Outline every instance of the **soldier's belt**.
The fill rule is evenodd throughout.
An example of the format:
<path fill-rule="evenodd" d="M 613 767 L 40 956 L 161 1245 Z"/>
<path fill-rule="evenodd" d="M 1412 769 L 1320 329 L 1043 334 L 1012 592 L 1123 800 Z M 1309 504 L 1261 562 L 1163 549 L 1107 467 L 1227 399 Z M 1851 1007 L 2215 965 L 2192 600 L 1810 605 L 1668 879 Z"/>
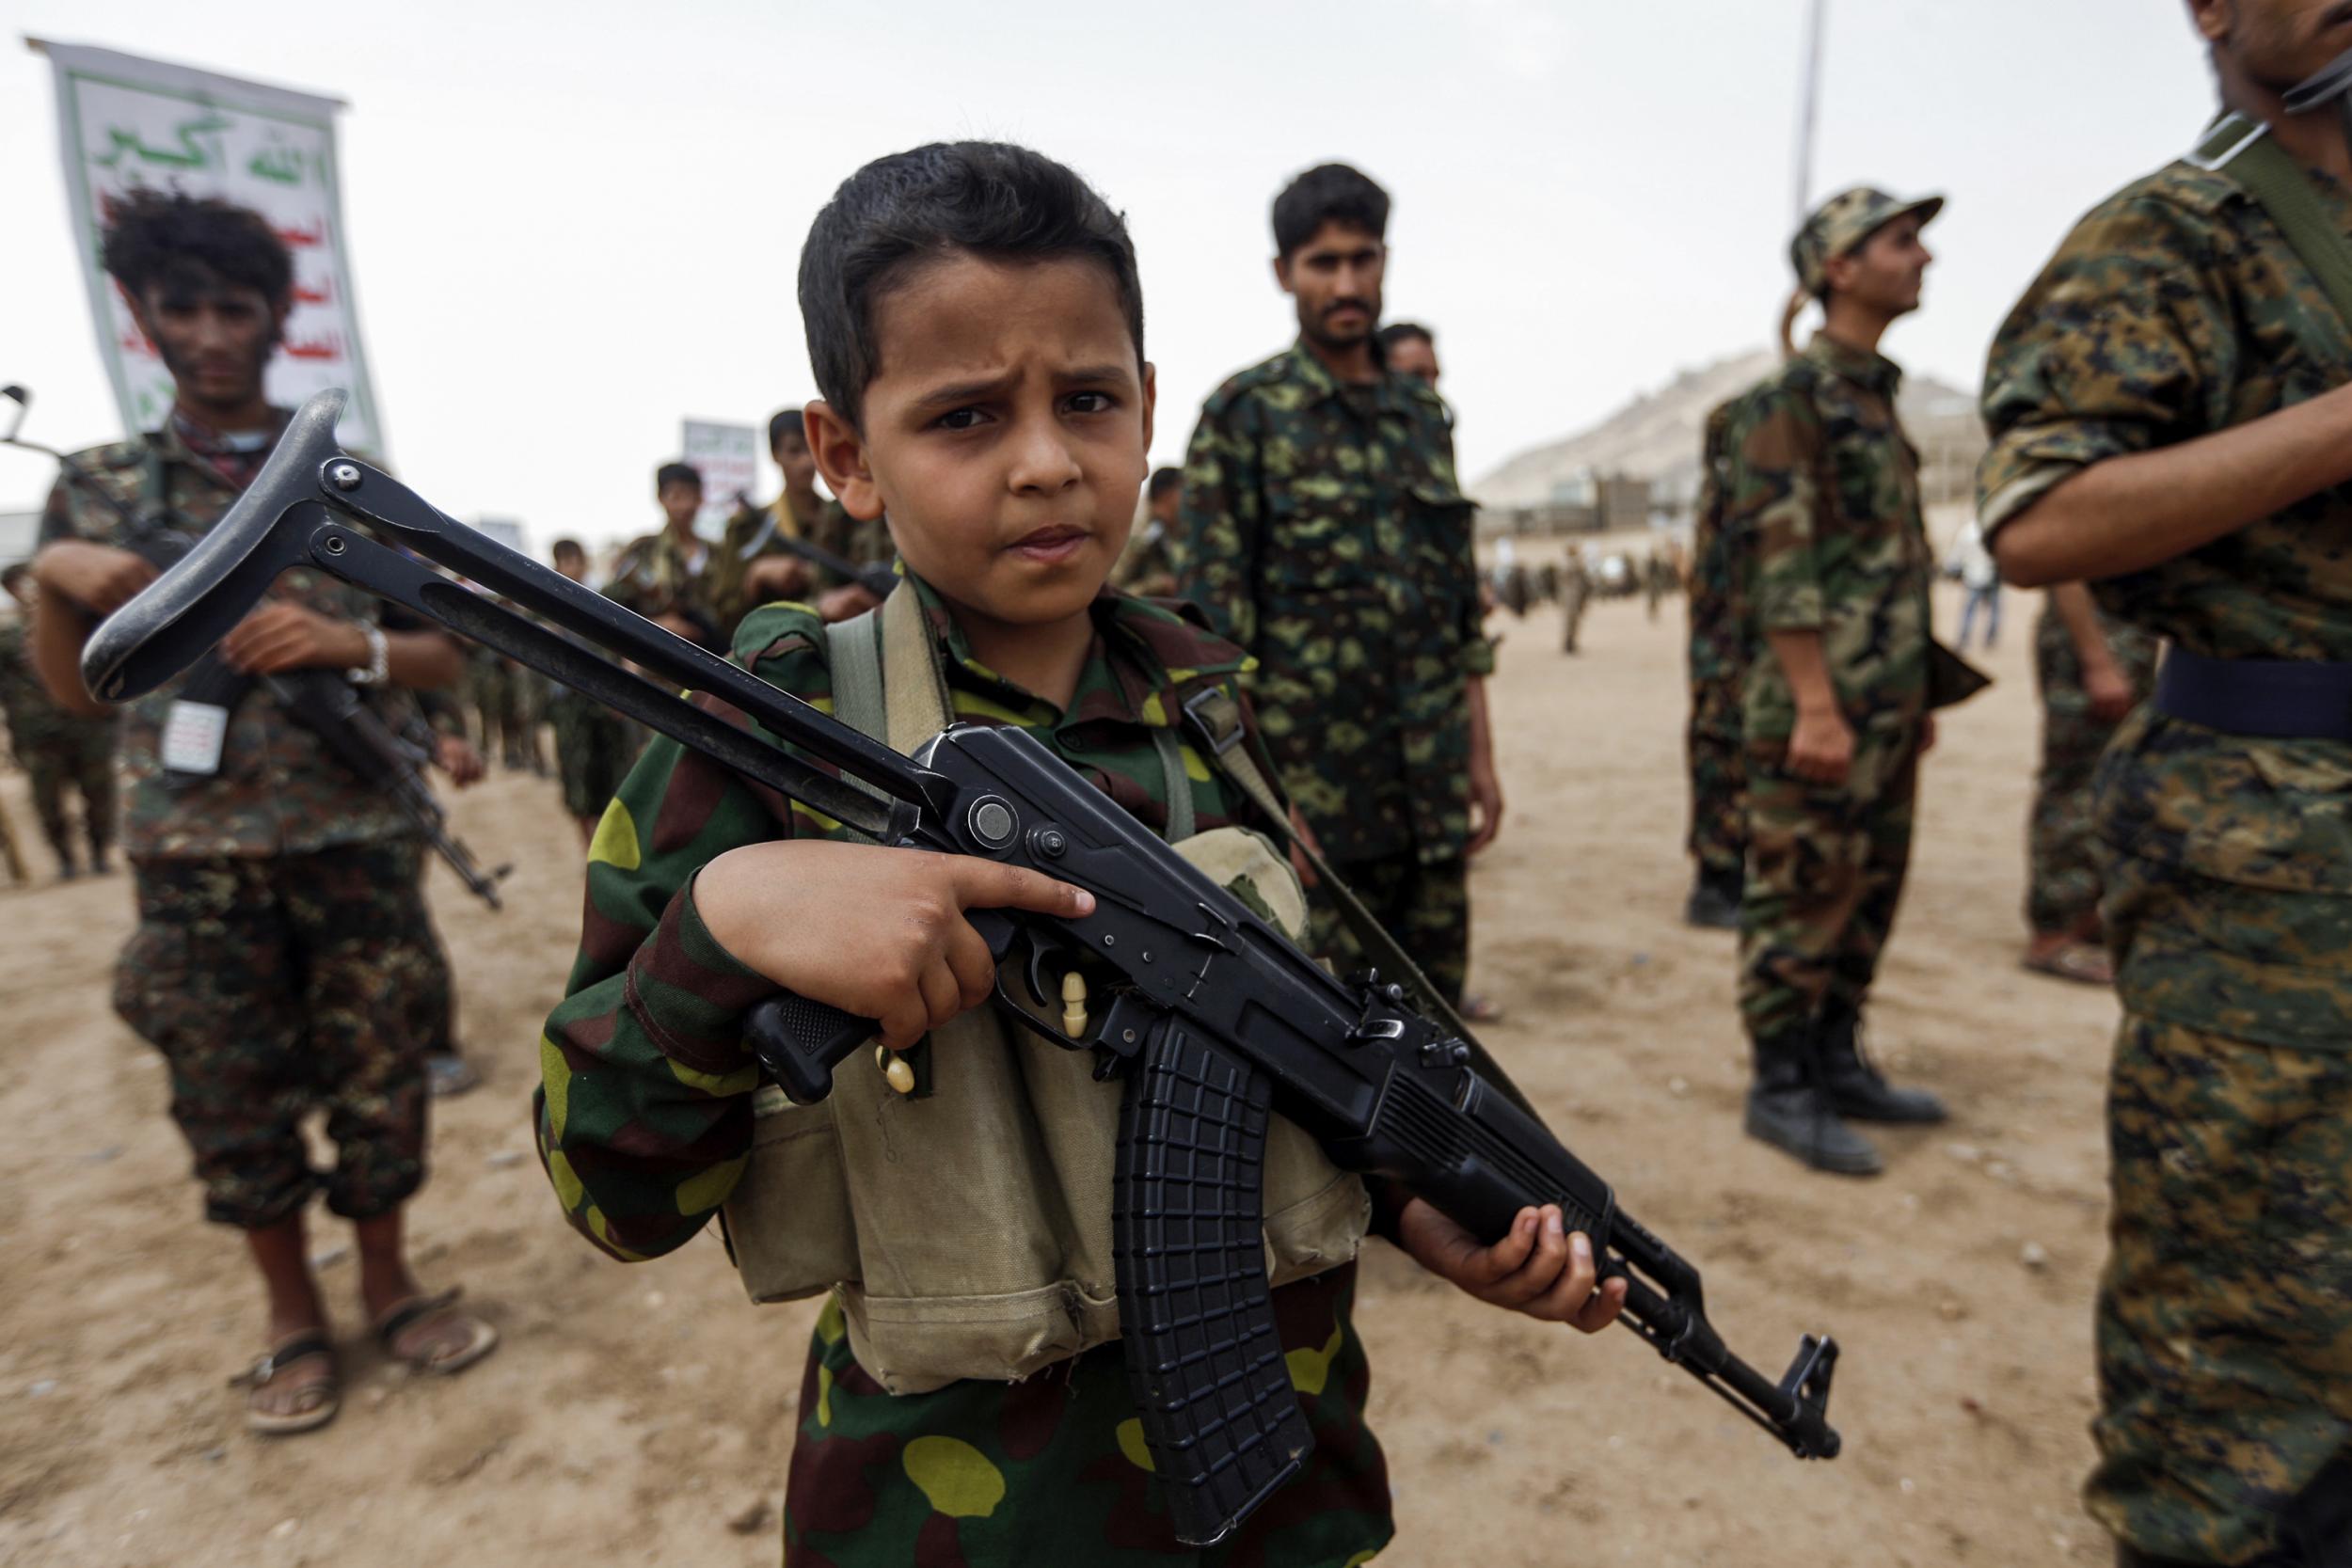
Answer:
<path fill-rule="evenodd" d="M 2158 676 L 2153 702 L 2159 713 L 2232 735 L 2266 738 L 2310 738 L 2352 741 L 2352 663 L 2311 660 L 2218 659 L 2175 647 L 2167 650 Z"/>

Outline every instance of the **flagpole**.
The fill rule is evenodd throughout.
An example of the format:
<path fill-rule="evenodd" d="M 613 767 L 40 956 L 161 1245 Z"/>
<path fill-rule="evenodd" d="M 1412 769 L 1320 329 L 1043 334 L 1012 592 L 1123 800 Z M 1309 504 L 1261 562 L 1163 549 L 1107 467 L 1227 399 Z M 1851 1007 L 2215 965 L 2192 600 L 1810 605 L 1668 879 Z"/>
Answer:
<path fill-rule="evenodd" d="M 1810 210 L 1814 142 L 1827 0 L 1810 0 L 1794 164 L 1794 222 L 1801 226 Z"/>

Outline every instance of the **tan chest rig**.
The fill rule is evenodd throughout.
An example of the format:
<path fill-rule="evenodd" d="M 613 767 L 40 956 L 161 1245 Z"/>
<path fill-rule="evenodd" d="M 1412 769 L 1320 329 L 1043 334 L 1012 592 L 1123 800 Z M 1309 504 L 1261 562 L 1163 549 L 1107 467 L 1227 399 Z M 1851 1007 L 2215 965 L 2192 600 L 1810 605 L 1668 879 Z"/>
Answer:
<path fill-rule="evenodd" d="M 865 1053 L 843 1062 L 829 1100 L 802 1108 L 767 1085 L 755 1095 L 753 1149 L 723 1216 L 736 1264 L 752 1299 L 764 1304 L 835 1292 L 857 1363 L 893 1394 L 923 1393 L 961 1379 L 1016 1380 L 1119 1337 L 1110 1202 L 1120 1083 L 1095 1081 L 1092 1053 L 1051 1042 L 985 1006 L 931 1033 L 930 1095 L 902 1096 Z M 900 587 L 879 610 L 828 629 L 836 718 L 910 754 L 951 721 L 934 642 L 911 589 Z M 1309 1134 L 1277 1116 L 1268 1129 L 1263 1188 L 1265 1248 L 1272 1285 L 1311 1276 L 1354 1259 L 1367 1228 L 1371 1204 L 1360 1180 L 1333 1166 Z M 1189 792 L 1173 731 L 1158 731 L 1171 795 L 1170 841 L 1179 853 L 1224 886 L 1242 881 L 1294 941 L 1306 929 L 1304 898 L 1291 866 L 1259 835 L 1232 826 L 1192 833 Z M 1225 777 L 1271 809 L 1272 796 L 1246 758 Z"/>

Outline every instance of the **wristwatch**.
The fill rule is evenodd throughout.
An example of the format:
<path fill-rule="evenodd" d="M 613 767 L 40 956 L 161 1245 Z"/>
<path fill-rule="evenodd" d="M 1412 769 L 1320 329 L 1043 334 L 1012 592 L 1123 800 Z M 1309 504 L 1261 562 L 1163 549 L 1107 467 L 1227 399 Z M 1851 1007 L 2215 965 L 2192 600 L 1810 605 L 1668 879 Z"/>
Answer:
<path fill-rule="evenodd" d="M 366 641 L 369 657 L 366 666 L 347 669 L 344 673 L 348 681 L 357 686 L 375 686 L 385 684 L 389 674 L 388 642 L 382 630 L 373 623 L 360 622 L 359 627 Z"/>

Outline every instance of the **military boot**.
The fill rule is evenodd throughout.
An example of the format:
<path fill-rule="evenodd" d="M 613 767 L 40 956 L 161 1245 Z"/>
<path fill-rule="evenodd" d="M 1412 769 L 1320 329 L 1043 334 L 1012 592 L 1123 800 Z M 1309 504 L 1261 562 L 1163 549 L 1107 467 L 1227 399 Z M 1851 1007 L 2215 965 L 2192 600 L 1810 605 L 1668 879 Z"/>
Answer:
<path fill-rule="evenodd" d="M 1747 1097 L 1743 1129 L 1748 1135 L 1788 1153 L 1818 1170 L 1841 1175 L 1871 1175 L 1880 1172 L 1883 1164 L 1874 1147 L 1841 1120 L 1826 1093 L 1817 1085 L 1807 1041 L 1803 1036 L 1772 1044 L 1759 1043 L 1756 1049 L 1756 1077 Z"/>
<path fill-rule="evenodd" d="M 1744 879 L 1741 869 L 1710 869 L 1703 865 L 1698 870 L 1685 905 L 1685 924 L 1697 928 L 1735 930 L 1739 927 Z"/>
<path fill-rule="evenodd" d="M 1837 1113 L 1858 1120 L 1901 1124 L 1929 1124 L 1946 1121 L 1948 1113 L 1940 1099 L 1926 1091 L 1891 1086 L 1862 1051 L 1860 1010 L 1851 1004 L 1834 998 L 1825 1002 L 1817 1021 L 1816 1047 L 1819 1080 Z"/>

